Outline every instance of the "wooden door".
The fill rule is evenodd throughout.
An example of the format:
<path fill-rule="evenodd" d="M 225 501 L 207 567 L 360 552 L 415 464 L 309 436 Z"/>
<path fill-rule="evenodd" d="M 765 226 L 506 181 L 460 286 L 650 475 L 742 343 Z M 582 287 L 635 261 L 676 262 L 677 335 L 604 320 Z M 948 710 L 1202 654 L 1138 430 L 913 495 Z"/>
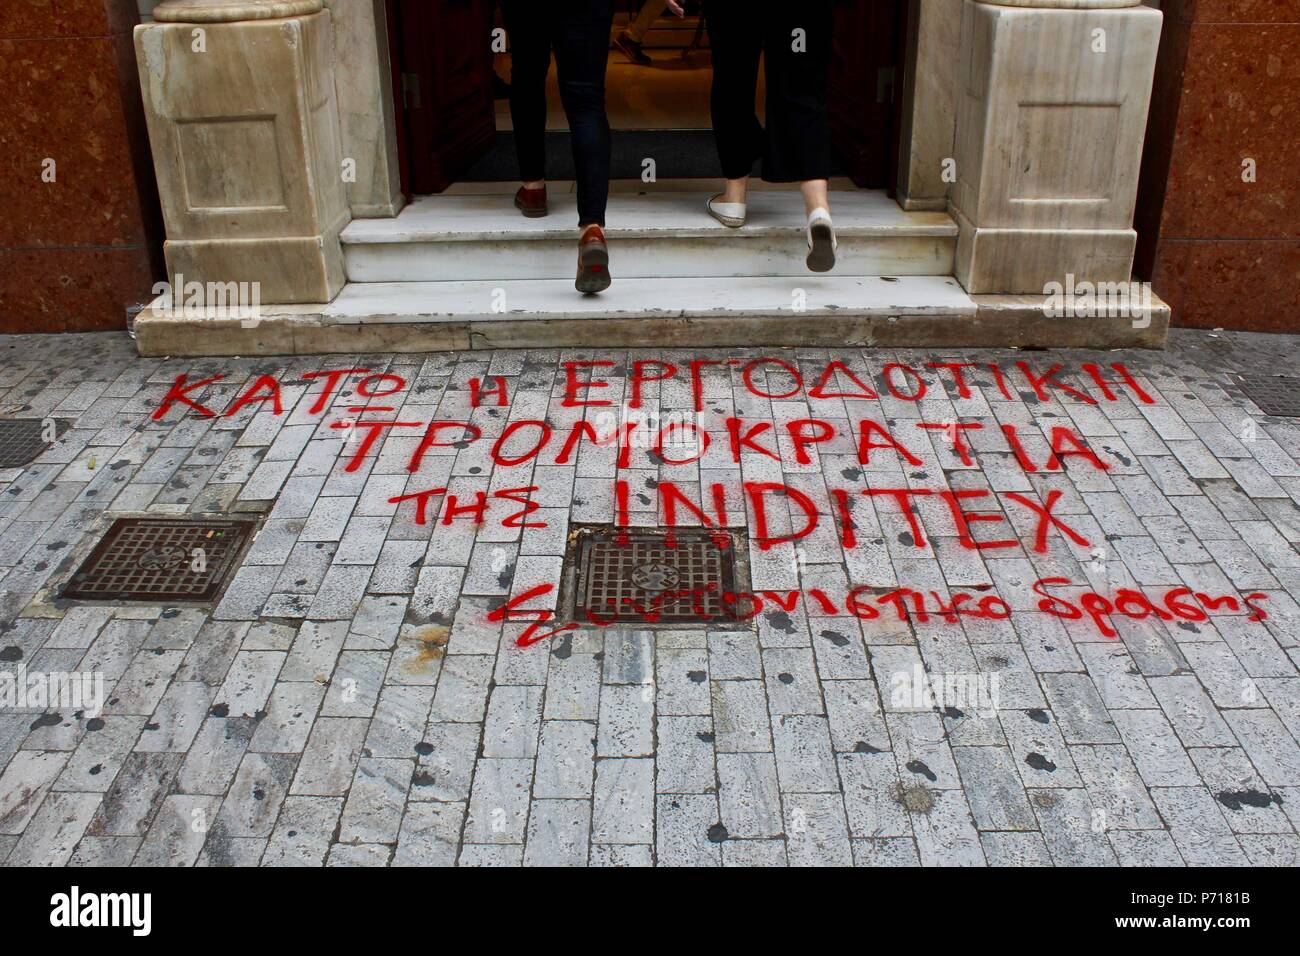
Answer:
<path fill-rule="evenodd" d="M 408 193 L 423 194 L 442 192 L 492 147 L 496 137 L 491 36 L 495 3 L 491 0 L 390 0 L 395 22 L 390 22 L 390 33 L 398 63 L 395 92 L 403 126 L 407 178 L 403 184 Z"/>
<path fill-rule="evenodd" d="M 859 187 L 893 189 L 896 183 L 899 128 L 901 115 L 906 0 L 836 0 L 834 6 L 835 28 L 829 91 L 829 119 L 833 141 L 846 173 Z"/>

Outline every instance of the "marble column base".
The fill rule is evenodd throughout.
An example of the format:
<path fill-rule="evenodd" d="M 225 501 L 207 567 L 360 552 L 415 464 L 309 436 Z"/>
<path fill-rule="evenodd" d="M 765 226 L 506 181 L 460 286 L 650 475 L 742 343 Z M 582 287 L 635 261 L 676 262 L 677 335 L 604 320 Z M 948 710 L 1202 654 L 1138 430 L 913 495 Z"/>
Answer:
<path fill-rule="evenodd" d="M 1128 282 L 1137 239 L 1132 220 L 1161 21 L 1160 11 L 1144 6 L 1098 8 L 1119 0 L 1060 0 L 1059 8 L 1042 6 L 1043 0 L 1023 0 L 1023 5 L 998 5 L 966 0 L 962 17 L 955 163 L 957 178 L 949 195 L 951 210 L 960 228 L 955 275 L 969 293 L 1042 294 L 1047 283 L 1065 281 Z"/>
<path fill-rule="evenodd" d="M 340 124 L 333 68 L 333 38 L 329 12 L 223 22 L 157 22 L 137 27 L 135 41 L 151 144 L 167 230 L 166 259 L 173 283 L 181 273 L 186 283 L 258 283 L 262 304 L 322 303 L 330 301 L 344 285 L 345 277 L 339 234 L 350 219 L 343 180 Z M 170 13 L 189 9 L 180 3 Z"/>
<path fill-rule="evenodd" d="M 284 237 L 249 239 L 191 240 L 168 240 L 164 245 L 169 275 L 182 275 L 187 283 L 193 280 L 204 282 L 260 282 L 260 301 L 267 303 L 296 304 L 327 303 L 337 295 L 345 283 L 344 265 L 338 230 L 319 237 Z"/>
<path fill-rule="evenodd" d="M 1061 282 L 1068 273 L 1092 282 L 1126 282 L 1130 280 L 1137 235 L 1134 229 L 1095 230 L 1031 229 L 974 226 L 958 209 L 951 211 L 959 229 L 954 276 L 969 293 L 1042 294 L 1048 283 Z"/>

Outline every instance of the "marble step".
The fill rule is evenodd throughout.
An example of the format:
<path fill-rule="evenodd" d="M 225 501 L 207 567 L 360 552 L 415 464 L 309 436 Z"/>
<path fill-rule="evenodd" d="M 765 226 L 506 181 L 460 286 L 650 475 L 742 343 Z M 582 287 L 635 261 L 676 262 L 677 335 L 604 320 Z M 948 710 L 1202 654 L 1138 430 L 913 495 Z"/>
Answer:
<path fill-rule="evenodd" d="M 968 296 L 951 277 L 883 277 L 807 276 L 799 280 L 780 277 L 747 277 L 719 282 L 712 278 L 620 279 L 604 295 L 583 298 L 574 291 L 572 280 L 458 281 L 401 283 L 350 283 L 330 305 L 264 306 L 258 316 L 236 318 L 199 310 L 166 311 L 156 304 L 139 313 L 133 327 L 140 353 L 147 356 L 335 354 L 396 351 L 409 352 L 503 348 L 648 347 L 659 349 L 695 349 L 709 347 L 917 347 L 938 348 L 1021 347 L 1158 347 L 1163 343 L 1170 313 L 1162 302 L 1145 325 L 1123 318 L 1064 322 L 1042 315 L 1042 296 Z"/>
<path fill-rule="evenodd" d="M 420 197 L 394 219 L 354 220 L 342 234 L 348 279 L 356 283 L 476 280 L 571 279 L 575 268 L 577 207 L 572 193 L 552 191 L 550 216 L 527 220 L 514 209 L 510 192 Z M 748 225 L 734 231 L 715 221 L 703 208 L 708 189 L 685 191 L 661 190 L 645 193 L 616 193 L 610 199 L 607 230 L 614 278 L 709 278 L 765 276 L 808 277 L 801 200 L 796 190 L 757 190 L 750 194 Z M 881 191 L 838 190 L 831 197 L 839 242 L 836 276 L 944 276 L 952 273 L 958 227 L 945 212 L 906 212 Z"/>
<path fill-rule="evenodd" d="M 370 341 L 419 343 L 418 349 L 505 347 L 551 347 L 664 345 L 699 346 L 867 344 L 872 323 L 914 316 L 950 324 L 975 318 L 974 303 L 952 277 L 832 277 L 808 275 L 797 280 L 780 277 L 744 277 L 720 283 L 714 278 L 619 279 L 600 296 L 582 296 L 575 291 L 572 280 L 539 280 L 349 283 L 330 305 L 264 307 L 256 319 L 222 321 L 219 317 L 148 310 L 137 317 L 135 329 L 141 349 L 151 354 L 185 354 L 190 336 L 199 336 L 209 350 L 228 338 L 227 354 L 266 354 L 284 340 L 293 352 L 308 333 L 315 351 L 353 351 L 360 335 Z"/>
<path fill-rule="evenodd" d="M 352 283 L 321 313 L 337 323 L 403 321 L 452 322 L 545 321 L 555 319 L 603 320 L 617 318 L 660 319 L 741 316 L 773 317 L 795 322 L 836 315 L 974 315 L 974 303 L 953 277 L 897 277 L 814 275 L 807 273 L 796 281 L 786 277 L 741 277 L 720 283 L 711 278 L 617 278 L 609 290 L 597 296 L 578 295 L 572 279 L 374 283 Z"/>

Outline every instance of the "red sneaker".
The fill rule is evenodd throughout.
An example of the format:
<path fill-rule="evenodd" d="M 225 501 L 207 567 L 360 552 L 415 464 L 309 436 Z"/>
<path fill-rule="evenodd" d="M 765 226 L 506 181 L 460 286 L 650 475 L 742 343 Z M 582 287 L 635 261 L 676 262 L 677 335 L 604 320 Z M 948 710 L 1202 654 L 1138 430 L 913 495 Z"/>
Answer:
<path fill-rule="evenodd" d="M 576 282 L 576 289 L 583 294 L 596 294 L 608 289 L 612 281 L 609 271 L 609 254 L 603 230 L 598 224 L 591 224 L 584 230 L 579 241 L 578 268 Z"/>

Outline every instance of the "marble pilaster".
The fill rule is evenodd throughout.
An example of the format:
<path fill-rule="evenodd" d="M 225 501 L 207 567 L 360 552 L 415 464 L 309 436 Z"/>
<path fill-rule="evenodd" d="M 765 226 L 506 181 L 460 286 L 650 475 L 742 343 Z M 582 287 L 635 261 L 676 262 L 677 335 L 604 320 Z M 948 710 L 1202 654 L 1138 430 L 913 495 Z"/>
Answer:
<path fill-rule="evenodd" d="M 334 81 L 332 26 L 321 0 L 169 0 L 153 10 L 154 22 L 137 27 L 135 38 L 138 66 L 168 238 L 165 247 L 169 275 L 201 283 L 259 283 L 263 303 L 318 303 L 331 301 L 345 282 L 339 233 L 350 217 L 345 194 L 338 104 Z"/>
<path fill-rule="evenodd" d="M 1052 281 L 1124 282 L 1130 279 L 1136 235 L 1132 227 L 1138 173 L 1161 22 L 1160 12 L 1131 0 L 1026 0 L 999 4 L 964 0 L 957 79 L 956 180 L 950 192 L 950 206 L 960 230 L 956 275 L 969 293 L 1040 293 Z"/>

